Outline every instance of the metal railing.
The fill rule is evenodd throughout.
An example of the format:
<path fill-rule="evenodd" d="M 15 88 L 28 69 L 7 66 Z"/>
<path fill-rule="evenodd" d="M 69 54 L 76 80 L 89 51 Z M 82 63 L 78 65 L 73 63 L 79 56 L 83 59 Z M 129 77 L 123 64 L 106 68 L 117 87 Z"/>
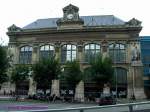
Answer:
<path fill-rule="evenodd" d="M 141 102 L 133 103 L 119 104 L 113 105 L 101 106 L 97 106 L 83 107 L 74 108 L 60 109 L 51 109 L 39 110 L 35 110 L 21 111 L 14 111 L 17 112 L 67 112 L 75 110 L 75 111 L 82 112 L 86 112 L 88 110 L 101 109 L 106 108 L 110 108 L 117 107 L 115 108 L 124 107 L 128 107 L 128 110 L 125 110 L 129 112 L 134 112 L 134 108 L 132 107 L 139 105 L 150 104 L 150 101 L 145 101 L 147 102 Z M 149 108 L 150 110 L 150 107 Z"/>

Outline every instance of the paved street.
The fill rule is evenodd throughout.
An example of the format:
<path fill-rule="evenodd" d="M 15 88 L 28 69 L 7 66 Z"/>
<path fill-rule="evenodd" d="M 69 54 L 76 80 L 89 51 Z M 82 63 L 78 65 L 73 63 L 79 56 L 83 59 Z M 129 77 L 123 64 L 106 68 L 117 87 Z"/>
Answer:
<path fill-rule="evenodd" d="M 30 110 L 35 109 L 33 110 L 46 109 L 63 109 L 72 108 L 83 107 L 98 106 L 97 104 L 89 104 L 73 103 L 59 103 L 61 102 L 57 103 L 46 103 L 40 102 L 42 103 L 34 102 L 27 102 L 23 101 L 25 102 L 8 101 L 0 101 L 0 110 L 3 111 L 8 111 L 25 110 Z M 128 107 L 112 107 L 110 108 L 94 109 L 88 110 L 83 111 L 85 112 L 128 112 Z M 134 110 L 138 110 L 134 112 L 150 112 L 150 104 L 148 104 L 144 105 L 134 106 Z M 80 112 L 76 110 L 77 111 L 73 110 L 75 111 L 68 111 L 71 112 Z M 148 109 L 144 111 L 143 109 Z M 142 111 L 139 111 L 140 110 Z"/>

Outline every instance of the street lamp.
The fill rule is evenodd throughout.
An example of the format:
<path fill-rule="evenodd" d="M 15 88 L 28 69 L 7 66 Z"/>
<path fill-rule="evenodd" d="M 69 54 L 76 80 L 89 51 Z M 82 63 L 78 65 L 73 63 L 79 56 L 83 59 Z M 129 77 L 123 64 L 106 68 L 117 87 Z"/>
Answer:
<path fill-rule="evenodd" d="M 117 67 L 115 66 L 115 79 L 116 91 L 116 100 L 117 98 L 117 90 L 118 92 L 117 87 L 118 89 L 117 82 L 118 82 L 117 79 L 118 79 L 117 76 L 117 70 L 116 72 Z M 117 62 L 114 61 L 114 64 L 117 65 L 115 63 Z"/>

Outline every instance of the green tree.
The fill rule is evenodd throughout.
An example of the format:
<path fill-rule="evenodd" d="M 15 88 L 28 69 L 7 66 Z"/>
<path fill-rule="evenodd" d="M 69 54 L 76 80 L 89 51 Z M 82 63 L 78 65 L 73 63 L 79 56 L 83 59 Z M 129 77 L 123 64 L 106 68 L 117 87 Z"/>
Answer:
<path fill-rule="evenodd" d="M 54 57 L 50 57 L 52 58 L 44 59 L 43 59 L 34 65 L 33 66 L 33 73 L 34 71 L 33 77 L 36 82 L 42 86 L 41 90 L 42 88 L 44 92 L 45 94 L 46 92 L 47 87 L 49 87 L 51 83 L 52 80 L 57 79 L 58 79 L 58 76 L 61 72 L 61 67 L 58 60 L 55 60 Z"/>
<path fill-rule="evenodd" d="M 80 69 L 80 66 L 78 62 L 74 60 L 75 61 L 70 62 L 72 61 L 70 61 L 65 64 L 65 68 L 63 74 L 62 75 L 62 79 L 67 83 L 67 87 L 72 87 L 70 88 L 75 89 L 76 85 L 81 81 L 83 77 L 82 78 L 82 73 Z"/>
<path fill-rule="evenodd" d="M 113 79 L 114 69 L 112 66 L 112 62 L 110 58 L 108 57 L 102 57 L 100 54 L 98 57 L 93 60 L 92 60 L 90 64 L 91 66 L 89 68 L 91 72 L 93 79 L 96 83 L 102 86 L 106 83 L 111 83 Z"/>
<path fill-rule="evenodd" d="M 6 71 L 7 73 L 7 69 L 9 66 L 9 62 L 8 64 L 9 61 L 7 57 L 7 54 L 6 49 L 7 51 L 6 47 L 4 47 L 0 45 L 0 87 L 1 89 L 1 84 L 5 82 L 6 80 L 7 82 L 8 77 Z"/>
<path fill-rule="evenodd" d="M 21 84 L 19 83 L 23 83 L 22 82 L 27 80 L 28 79 L 30 70 L 29 71 L 29 66 L 20 64 L 21 65 L 17 65 L 12 69 L 11 82 L 16 84 L 16 89 L 17 91 L 17 86 Z"/>

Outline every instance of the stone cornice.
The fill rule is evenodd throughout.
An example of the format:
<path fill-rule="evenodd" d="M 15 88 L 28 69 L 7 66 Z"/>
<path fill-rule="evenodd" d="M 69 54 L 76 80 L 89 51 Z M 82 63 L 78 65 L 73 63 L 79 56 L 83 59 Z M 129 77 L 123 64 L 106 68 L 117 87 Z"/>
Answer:
<path fill-rule="evenodd" d="M 7 32 L 7 35 L 10 36 L 29 35 L 45 34 L 52 34 L 67 33 L 75 33 L 90 32 L 101 32 L 106 33 L 104 32 L 109 33 L 119 33 L 119 32 L 123 33 L 127 32 L 128 33 L 133 33 L 131 32 L 139 33 L 141 31 L 142 27 L 130 27 L 122 25 L 118 26 L 118 25 L 116 26 L 105 26 L 89 27 L 84 27 L 81 29 L 62 29 L 58 30 L 57 28 L 50 28 L 34 29 L 23 29 L 19 31 L 15 31 Z"/>

